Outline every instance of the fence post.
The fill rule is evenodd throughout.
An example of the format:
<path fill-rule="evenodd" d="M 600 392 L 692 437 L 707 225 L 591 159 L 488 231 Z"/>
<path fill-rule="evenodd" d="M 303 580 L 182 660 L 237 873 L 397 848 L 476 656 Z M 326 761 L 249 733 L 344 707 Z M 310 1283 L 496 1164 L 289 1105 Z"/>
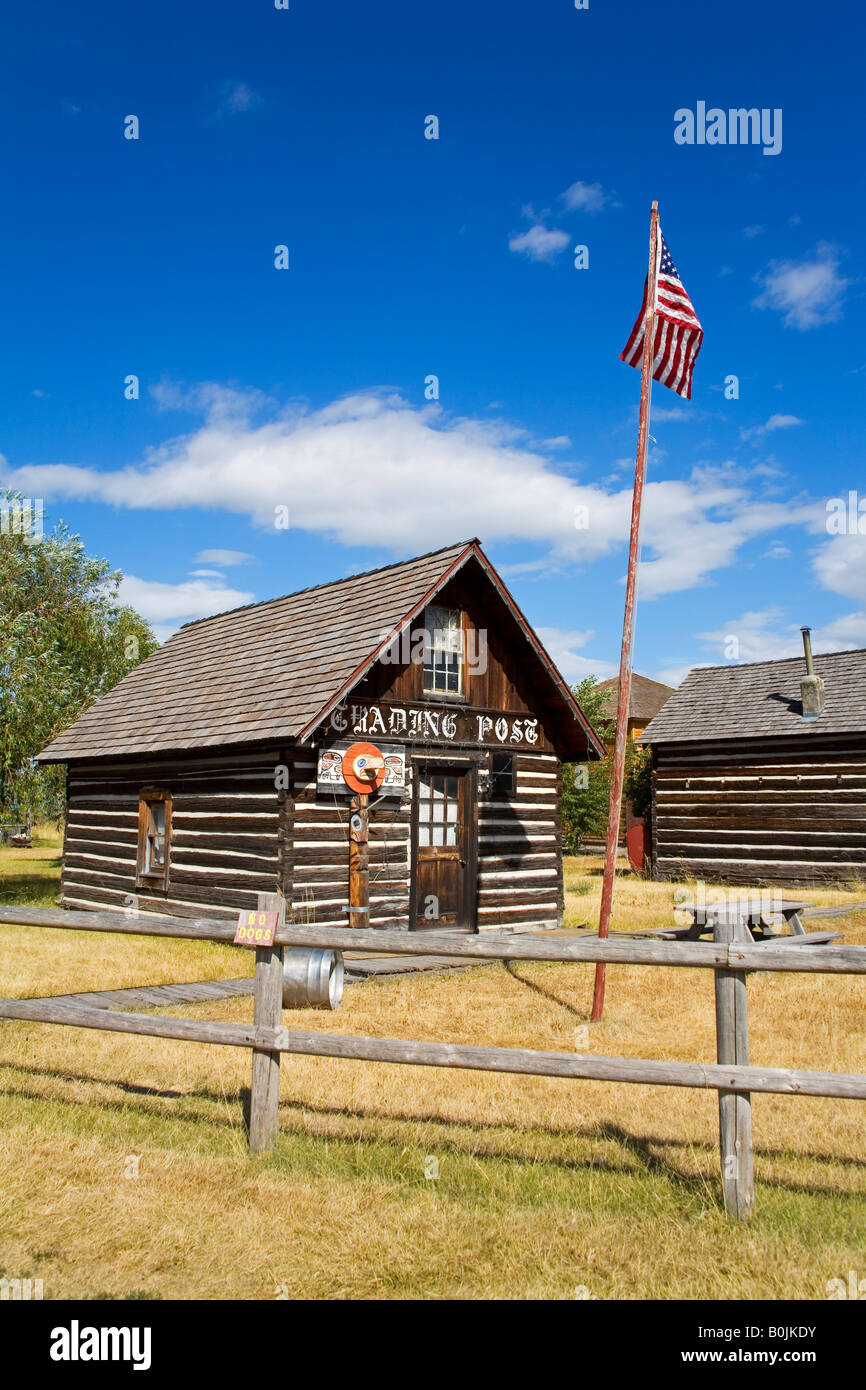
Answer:
<path fill-rule="evenodd" d="M 278 1132 L 279 1079 L 280 1053 L 253 1049 L 249 1133 L 250 1152 L 254 1155 L 265 1154 L 273 1148 Z M 254 1023 L 256 1027 L 279 1028 L 281 1024 L 282 992 L 283 946 L 256 948 L 254 1007 Z M 285 899 L 279 894 L 263 893 L 258 895 L 257 906 L 259 911 L 278 911 L 280 924 L 285 921 Z"/>
<path fill-rule="evenodd" d="M 738 1220 L 748 1220 L 754 1212 L 754 1172 L 751 1101 L 750 1094 L 719 1090 L 720 1153 L 724 1202 L 728 1215 Z M 715 969 L 715 997 L 718 1064 L 747 1066 L 749 1062 L 746 972 Z M 717 919 L 714 924 L 714 941 L 728 944 L 751 939 L 746 923 L 739 918 L 735 921 Z"/>

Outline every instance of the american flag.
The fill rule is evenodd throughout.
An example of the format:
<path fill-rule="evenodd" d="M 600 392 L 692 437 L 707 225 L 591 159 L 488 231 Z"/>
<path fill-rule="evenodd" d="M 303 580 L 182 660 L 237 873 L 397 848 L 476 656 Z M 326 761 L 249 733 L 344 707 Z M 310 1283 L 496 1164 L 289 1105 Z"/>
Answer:
<path fill-rule="evenodd" d="M 657 284 L 652 378 L 690 400 L 693 369 L 703 338 L 703 331 L 687 293 L 675 267 L 667 244 L 659 228 L 657 256 Z M 633 367 L 641 368 L 645 334 L 644 326 L 647 303 L 647 285 L 645 281 L 641 311 L 620 359 Z"/>

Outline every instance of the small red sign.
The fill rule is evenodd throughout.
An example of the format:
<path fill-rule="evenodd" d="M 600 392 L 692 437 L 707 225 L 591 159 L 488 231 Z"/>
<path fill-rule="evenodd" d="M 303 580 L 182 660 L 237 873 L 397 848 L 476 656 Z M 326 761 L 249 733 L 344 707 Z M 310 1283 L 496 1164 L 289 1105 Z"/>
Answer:
<path fill-rule="evenodd" d="M 267 947 L 274 945 L 279 918 L 278 912 L 248 911 L 242 910 L 239 915 L 233 944 L 257 947 Z"/>

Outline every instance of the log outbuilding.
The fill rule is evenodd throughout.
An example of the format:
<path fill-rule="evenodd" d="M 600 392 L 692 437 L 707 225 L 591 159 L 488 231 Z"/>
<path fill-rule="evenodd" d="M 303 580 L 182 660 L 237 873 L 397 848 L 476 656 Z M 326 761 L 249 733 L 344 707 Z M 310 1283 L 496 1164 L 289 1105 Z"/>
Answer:
<path fill-rule="evenodd" d="M 807 637 L 805 657 L 767 662 L 694 669 L 651 722 L 638 741 L 652 745 L 653 762 L 652 863 L 656 879 L 685 877 L 741 883 L 861 882 L 866 876 L 866 649 L 812 656 Z"/>
<path fill-rule="evenodd" d="M 292 918 L 312 923 L 468 931 L 555 927 L 562 922 L 561 762 L 601 758 L 604 750 L 563 679 L 475 539 L 416 559 L 186 624 L 41 752 L 41 762 L 67 763 L 67 815 L 63 856 L 62 904 L 70 908 L 121 908 L 177 915 L 231 916 L 256 906 L 258 893 L 282 893 Z M 343 755 L 360 741 L 374 746 L 384 761 L 384 781 L 370 797 L 365 867 L 369 888 L 367 916 L 350 915 L 351 792 L 344 779 Z"/>

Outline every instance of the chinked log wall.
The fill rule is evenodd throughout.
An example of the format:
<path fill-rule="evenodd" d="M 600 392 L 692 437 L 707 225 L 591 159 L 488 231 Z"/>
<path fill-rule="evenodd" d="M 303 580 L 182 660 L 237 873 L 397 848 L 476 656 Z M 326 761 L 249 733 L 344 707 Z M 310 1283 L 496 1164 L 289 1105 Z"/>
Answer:
<path fill-rule="evenodd" d="M 70 768 L 62 901 L 69 909 L 136 906 L 142 911 L 198 916 L 204 904 L 226 918 L 256 905 L 258 893 L 284 891 L 296 922 L 345 925 L 348 882 L 348 812 L 345 798 L 317 799 L 314 749 L 273 750 L 206 758 L 81 765 Z M 516 790 L 513 800 L 481 800 L 478 817 L 478 929 L 557 925 L 564 909 L 560 840 L 561 775 L 559 761 L 550 754 L 525 754 L 515 756 Z M 370 857 L 371 926 L 408 928 L 411 857 L 411 801 L 398 804 L 384 800 L 371 816 Z M 141 789 L 162 787 L 173 793 L 169 890 L 165 893 L 136 888 L 138 804 Z M 275 770 L 280 765 L 288 768 L 289 790 L 275 791 Z M 430 757 L 447 757 L 447 750 L 430 748 Z"/>
<path fill-rule="evenodd" d="M 515 756 L 515 796 L 512 801 L 482 800 L 479 809 L 479 850 L 478 929 L 501 927 L 523 928 L 561 925 L 564 904 L 561 847 L 561 767 L 557 758 L 549 754 L 523 754 Z"/>
<path fill-rule="evenodd" d="M 286 759 L 276 750 L 211 758 L 76 766 L 70 768 L 61 901 L 66 908 L 128 906 L 135 897 L 141 911 L 197 917 L 206 903 L 215 915 L 236 916 L 239 908 L 256 908 L 258 893 L 277 891 L 289 851 L 287 798 L 275 791 L 275 767 Z M 173 793 L 169 890 L 165 893 L 136 887 L 138 807 L 142 788 L 165 788 Z"/>
<path fill-rule="evenodd" d="M 753 881 L 808 883 L 866 879 L 866 737 L 853 735 L 832 739 L 808 738 L 660 745 L 655 748 L 653 847 L 655 876 L 664 880 L 690 874 L 708 881 L 747 877 Z"/>
<path fill-rule="evenodd" d="M 479 930 L 557 925 L 563 914 L 563 889 L 560 844 L 561 775 L 559 762 L 552 754 L 515 754 L 516 787 L 514 799 L 480 801 L 478 813 L 478 880 L 477 923 Z M 345 925 L 348 856 L 348 818 L 345 797 L 317 800 L 314 753 L 299 750 L 296 757 L 293 838 L 294 861 L 292 907 L 296 920 L 319 924 Z M 398 806 L 386 799 L 370 815 L 370 876 L 371 926 L 408 928 L 411 863 L 411 802 L 408 798 Z M 425 750 L 431 759 L 447 760 L 448 749 L 438 746 Z"/>

